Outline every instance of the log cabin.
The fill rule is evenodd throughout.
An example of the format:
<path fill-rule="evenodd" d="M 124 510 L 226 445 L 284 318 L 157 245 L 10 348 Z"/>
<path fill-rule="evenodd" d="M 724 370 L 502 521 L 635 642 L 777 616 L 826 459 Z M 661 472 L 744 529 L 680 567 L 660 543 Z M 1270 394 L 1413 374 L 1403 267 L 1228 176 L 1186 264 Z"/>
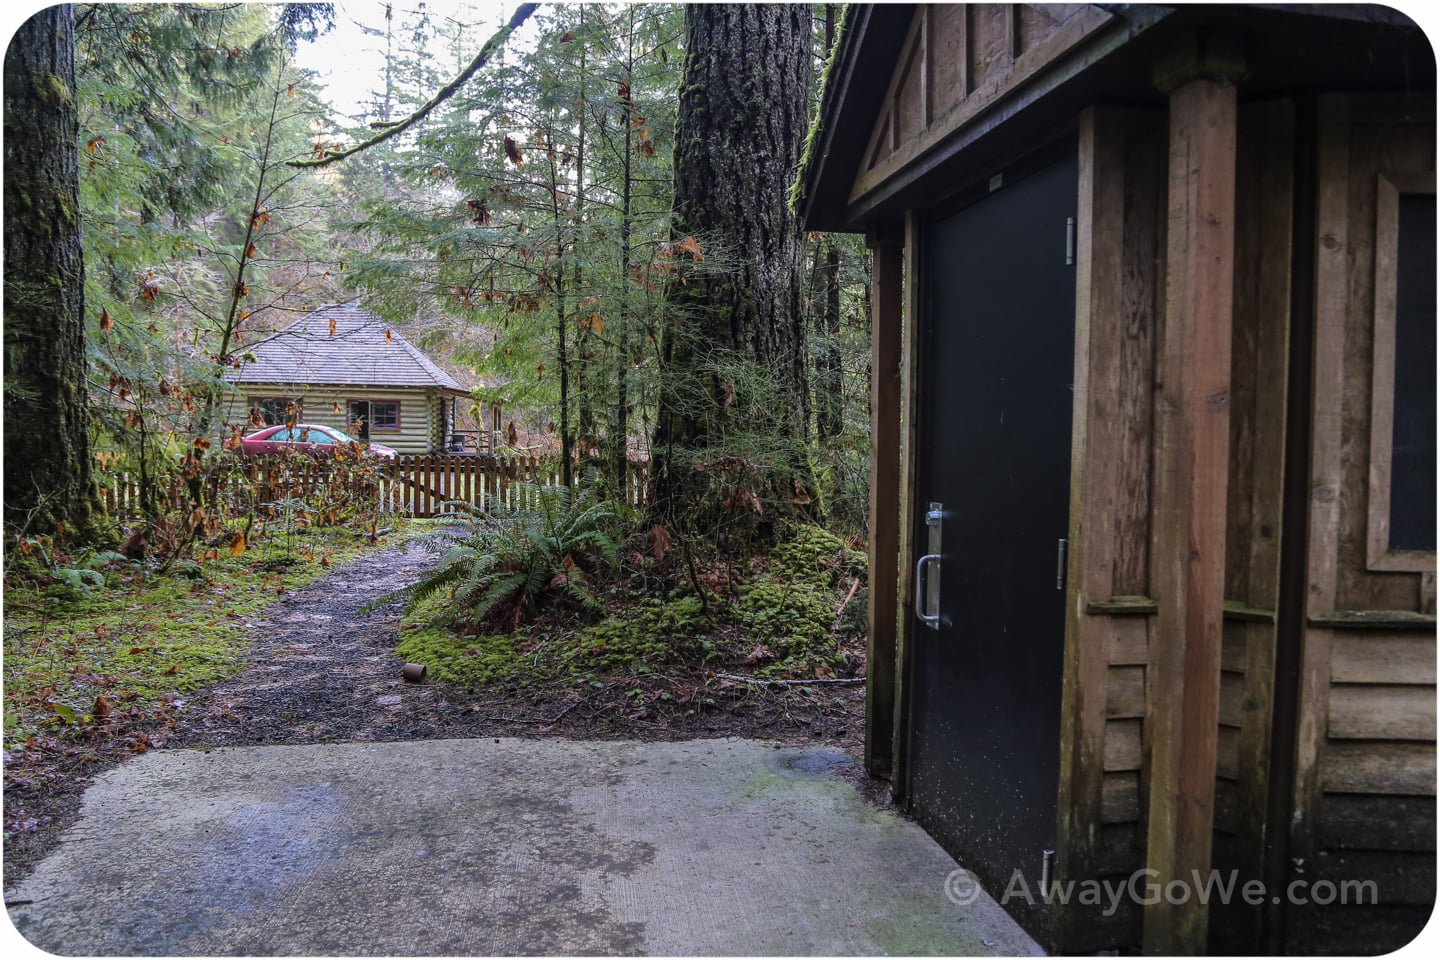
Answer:
<path fill-rule="evenodd" d="M 791 196 L 806 229 L 865 233 L 872 251 L 870 647 L 865 763 L 898 800 L 1049 949 L 1066 952 L 1378 954 L 1410 942 L 1430 919 L 1436 882 L 1436 435 L 1435 56 L 1422 29 L 1384 6 L 875 5 L 848 7 L 827 66 L 820 107 Z M 1116 902 L 1082 895 L 1095 883 L 1129 884 Z"/>
<path fill-rule="evenodd" d="M 477 412 L 470 390 L 378 316 L 351 302 L 317 308 L 252 348 L 226 380 L 231 386 L 225 421 L 247 431 L 255 426 L 286 421 L 288 409 L 294 409 L 301 421 L 339 428 L 362 440 L 385 444 L 404 454 L 493 452 L 500 416 L 498 405 L 486 404 Z"/>

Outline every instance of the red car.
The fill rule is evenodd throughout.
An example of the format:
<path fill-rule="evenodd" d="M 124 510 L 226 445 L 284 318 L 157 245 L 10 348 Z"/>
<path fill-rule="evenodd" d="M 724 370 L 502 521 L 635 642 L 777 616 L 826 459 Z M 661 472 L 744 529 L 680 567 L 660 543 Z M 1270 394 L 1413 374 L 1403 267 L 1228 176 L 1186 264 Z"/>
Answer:
<path fill-rule="evenodd" d="M 240 452 L 244 455 L 275 455 L 290 451 L 321 456 L 333 455 L 338 447 L 350 449 L 352 445 L 358 445 L 362 451 L 367 449 L 367 445 L 332 427 L 309 424 L 297 424 L 292 427 L 284 425 L 272 426 L 242 438 Z M 370 443 L 367 450 L 370 454 L 386 459 L 392 459 L 398 456 L 398 450 L 379 444 Z"/>

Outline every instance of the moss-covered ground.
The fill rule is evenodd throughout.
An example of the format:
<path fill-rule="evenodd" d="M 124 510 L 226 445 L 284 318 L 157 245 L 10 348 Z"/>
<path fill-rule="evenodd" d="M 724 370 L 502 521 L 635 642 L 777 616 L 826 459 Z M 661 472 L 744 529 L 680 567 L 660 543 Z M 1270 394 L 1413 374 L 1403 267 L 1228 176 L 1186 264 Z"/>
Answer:
<path fill-rule="evenodd" d="M 798 681 L 855 677 L 864 667 L 857 640 L 864 621 L 863 592 L 857 589 L 865 574 L 865 554 L 821 528 L 806 525 L 765 557 L 731 564 L 709 563 L 698 579 L 703 597 L 683 578 L 654 577 L 643 563 L 625 568 L 613 582 L 596 592 L 605 610 L 596 623 L 578 623 L 548 616 L 505 633 L 469 635 L 432 623 L 446 597 L 439 595 L 408 609 L 397 654 L 407 662 L 425 664 L 433 680 L 471 689 L 497 684 L 553 688 L 556 684 L 597 685 L 621 677 L 641 677 L 696 668 L 715 677 L 735 671 L 760 680 Z"/>
<path fill-rule="evenodd" d="M 166 566 L 153 560 L 133 561 L 114 553 L 45 557 L 13 555 L 6 571 L 4 606 L 4 740 L 7 747 L 49 739 L 65 742 L 83 741 L 89 728 L 104 720 L 112 732 L 118 726 L 140 727 L 165 717 L 186 695 L 232 674 L 244 661 L 246 629 L 276 598 L 306 585 L 369 547 L 366 537 L 349 529 L 309 529 L 233 553 L 229 550 L 212 551 L 205 561 L 183 560 Z M 146 737 L 136 732 L 131 747 L 144 750 Z M 387 545 L 408 534 L 400 532 L 384 539 Z"/>

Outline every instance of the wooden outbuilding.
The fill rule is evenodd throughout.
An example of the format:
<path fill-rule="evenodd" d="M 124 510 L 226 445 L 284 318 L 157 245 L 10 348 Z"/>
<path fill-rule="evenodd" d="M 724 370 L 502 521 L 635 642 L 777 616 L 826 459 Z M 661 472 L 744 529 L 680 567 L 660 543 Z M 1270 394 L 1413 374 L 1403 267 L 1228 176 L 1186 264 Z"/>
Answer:
<path fill-rule="evenodd" d="M 1143 949 L 1153 953 L 1387 952 L 1422 930 L 1434 906 L 1436 869 L 1436 144 L 1435 57 L 1422 29 L 1389 7 L 1327 5 L 1181 6 L 857 5 L 846 12 L 794 197 L 807 229 L 865 232 L 873 250 L 870 664 L 866 762 L 919 821 L 1051 950 Z"/>
<path fill-rule="evenodd" d="M 262 423 L 284 422 L 291 410 L 302 421 L 340 428 L 358 438 L 386 445 L 406 454 L 493 452 L 500 414 L 497 406 L 485 405 L 476 427 L 471 391 L 377 315 L 352 302 L 325 306 L 310 312 L 250 349 L 227 379 L 232 388 L 226 419 L 246 431 Z"/>

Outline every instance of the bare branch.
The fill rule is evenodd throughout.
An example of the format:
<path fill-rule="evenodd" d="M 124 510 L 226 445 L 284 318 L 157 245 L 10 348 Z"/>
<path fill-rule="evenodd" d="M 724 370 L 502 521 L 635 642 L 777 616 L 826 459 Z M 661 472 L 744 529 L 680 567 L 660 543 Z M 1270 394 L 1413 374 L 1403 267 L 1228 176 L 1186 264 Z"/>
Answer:
<path fill-rule="evenodd" d="M 450 83 L 406 119 L 387 127 L 380 133 L 347 149 L 327 154 L 322 158 L 306 160 L 293 160 L 288 162 L 289 166 L 300 168 L 315 168 L 322 167 L 374 146 L 402 132 L 421 121 L 436 107 L 456 93 L 490 58 L 503 44 L 510 34 L 525 22 L 538 6 L 533 2 L 519 5 L 506 26 L 490 38 L 470 65 Z"/>
<path fill-rule="evenodd" d="M 733 682 L 754 686 L 806 686 L 826 684 L 864 684 L 866 677 L 844 678 L 784 679 L 776 679 L 753 677 L 724 673 L 714 673 L 715 677 Z"/>

